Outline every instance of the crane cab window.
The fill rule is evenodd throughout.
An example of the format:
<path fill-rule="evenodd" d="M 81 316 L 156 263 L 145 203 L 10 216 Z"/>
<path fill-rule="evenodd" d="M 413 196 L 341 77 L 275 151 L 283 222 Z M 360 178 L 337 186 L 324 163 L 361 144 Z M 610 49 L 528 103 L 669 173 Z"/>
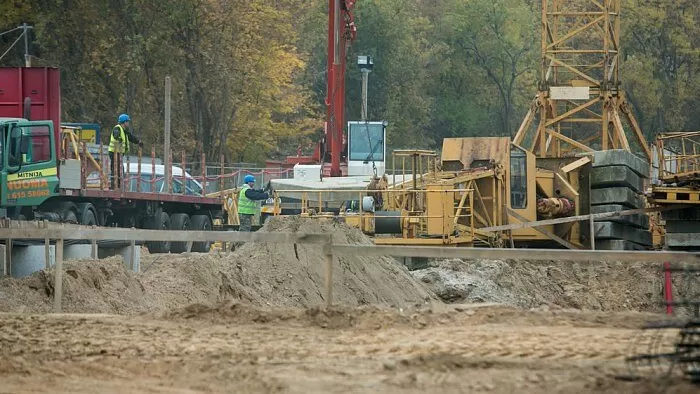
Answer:
<path fill-rule="evenodd" d="M 384 161 L 384 126 L 380 123 L 356 123 L 350 124 L 349 131 L 349 160 L 354 161 L 372 162 L 373 161 Z"/>
<path fill-rule="evenodd" d="M 526 208 L 527 204 L 527 157 L 525 151 L 520 148 L 511 145 L 510 164 L 510 202 L 511 208 L 518 209 Z"/>

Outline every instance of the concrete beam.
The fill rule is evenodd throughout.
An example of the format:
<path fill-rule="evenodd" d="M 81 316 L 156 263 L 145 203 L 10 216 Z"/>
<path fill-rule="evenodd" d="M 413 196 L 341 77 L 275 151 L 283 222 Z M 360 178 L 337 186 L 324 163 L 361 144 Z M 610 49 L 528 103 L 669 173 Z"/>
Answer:
<path fill-rule="evenodd" d="M 611 187 L 609 188 L 591 190 L 591 205 L 597 205 L 620 204 L 632 208 L 645 208 L 645 197 L 626 187 Z"/>
<path fill-rule="evenodd" d="M 650 173 L 650 164 L 645 160 L 626 150 L 620 149 L 615 150 L 609 150 L 592 152 L 593 160 L 592 168 L 615 166 L 626 166 L 630 168 L 640 176 L 644 178 L 648 178 Z"/>
<path fill-rule="evenodd" d="M 665 229 L 667 233 L 694 233 L 700 239 L 700 221 L 667 220 L 665 225 Z"/>
<path fill-rule="evenodd" d="M 700 248 L 700 238 L 699 234 L 695 233 L 667 233 L 665 236 L 666 246 L 673 248 Z"/>
<path fill-rule="evenodd" d="M 646 248 L 636 243 L 624 240 L 610 239 L 596 241 L 596 249 L 603 250 L 645 250 Z"/>
<path fill-rule="evenodd" d="M 28 276 L 38 271 L 45 269 L 46 265 L 45 250 L 45 245 L 30 245 L 28 246 L 13 246 L 12 251 L 12 277 L 16 278 L 20 278 Z M 49 263 L 51 267 L 55 264 L 55 245 L 49 245 Z"/>
<path fill-rule="evenodd" d="M 596 219 L 595 222 L 615 222 L 624 224 L 644 229 L 649 229 L 649 217 L 644 214 L 633 214 L 635 215 L 630 215 L 606 218 Z M 607 204 L 603 205 L 591 206 L 591 213 L 596 214 L 610 212 L 618 212 L 626 210 L 628 208 L 620 204 Z"/>
<path fill-rule="evenodd" d="M 689 208 L 675 210 L 663 211 L 661 214 L 662 219 L 667 220 L 699 221 L 700 221 L 700 207 L 693 207 Z"/>
<path fill-rule="evenodd" d="M 590 180 L 591 188 L 593 189 L 597 189 L 609 187 L 627 187 L 639 193 L 644 191 L 644 179 L 642 178 L 630 168 L 625 166 L 610 166 L 608 167 L 598 167 L 591 170 Z"/>
<path fill-rule="evenodd" d="M 98 248 L 98 257 L 101 259 L 110 257 L 115 256 L 121 256 L 123 260 L 124 265 L 127 270 L 130 270 L 132 266 L 134 272 L 140 272 L 141 247 L 137 247 L 135 248 L 133 265 L 131 259 L 131 249 L 129 245 L 125 247 L 109 248 Z"/>
<path fill-rule="evenodd" d="M 619 223 L 609 222 L 597 222 L 595 225 L 595 230 L 596 246 L 598 243 L 598 239 L 613 239 L 624 240 L 637 243 L 646 246 L 652 246 L 652 237 L 650 232 L 648 231 L 624 225 Z"/>

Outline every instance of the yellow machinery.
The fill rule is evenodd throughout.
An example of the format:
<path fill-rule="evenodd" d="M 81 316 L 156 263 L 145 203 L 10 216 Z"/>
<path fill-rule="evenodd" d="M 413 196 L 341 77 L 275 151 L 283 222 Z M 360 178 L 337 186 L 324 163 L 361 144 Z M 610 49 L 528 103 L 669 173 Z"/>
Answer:
<path fill-rule="evenodd" d="M 700 250 L 700 132 L 695 132 L 676 132 L 664 133 L 657 136 L 655 147 L 655 158 L 658 164 L 658 181 L 652 186 L 649 201 L 653 204 L 664 207 L 686 207 L 683 209 L 676 209 L 662 212 L 657 216 L 658 222 L 653 231 L 655 238 L 664 237 L 663 242 L 655 241 L 671 249 Z"/>
<path fill-rule="evenodd" d="M 373 186 L 384 183 L 387 187 L 371 187 L 365 192 L 357 192 L 357 199 L 346 202 L 337 217 L 373 236 L 375 244 L 392 245 L 448 245 L 471 246 L 475 245 L 510 246 L 517 244 L 539 245 L 556 244 L 570 248 L 581 248 L 588 245 L 588 232 L 582 230 L 582 222 L 573 222 L 495 232 L 493 227 L 567 216 L 584 215 L 589 213 L 589 173 L 591 160 L 587 156 L 566 158 L 536 158 L 534 154 L 511 143 L 507 137 L 447 138 L 443 142 L 442 156 L 439 160 L 435 152 L 422 150 L 401 150 L 393 152 L 394 173 L 404 174 L 403 179 L 393 174 L 391 180 L 375 181 Z M 302 198 L 302 215 L 324 217 L 334 216 L 311 208 L 307 199 Z M 325 189 L 324 193 L 339 192 Z"/>

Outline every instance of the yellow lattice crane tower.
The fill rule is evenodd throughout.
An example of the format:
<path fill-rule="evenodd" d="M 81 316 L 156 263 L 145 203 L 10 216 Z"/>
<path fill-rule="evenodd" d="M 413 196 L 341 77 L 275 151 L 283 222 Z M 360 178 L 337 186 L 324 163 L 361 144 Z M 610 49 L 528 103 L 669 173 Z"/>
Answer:
<path fill-rule="evenodd" d="M 537 96 L 532 103 L 530 109 L 515 136 L 514 143 L 533 152 L 539 157 L 562 157 L 578 152 L 614 149 L 622 149 L 642 154 L 648 161 L 651 156 L 650 148 L 632 113 L 621 88 L 619 71 L 620 57 L 620 0 L 542 0 L 541 63 L 541 73 Z"/>

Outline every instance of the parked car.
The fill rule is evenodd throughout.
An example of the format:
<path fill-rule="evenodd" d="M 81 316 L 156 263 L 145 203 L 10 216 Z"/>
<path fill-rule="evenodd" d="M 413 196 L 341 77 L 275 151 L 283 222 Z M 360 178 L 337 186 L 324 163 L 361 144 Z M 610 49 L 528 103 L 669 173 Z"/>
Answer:
<path fill-rule="evenodd" d="M 155 182 L 152 181 L 154 177 L 152 163 L 141 163 L 140 174 L 140 178 L 137 177 L 139 173 L 138 163 L 130 163 L 127 171 L 127 164 L 122 165 L 127 177 L 129 178 L 128 191 L 133 192 L 154 192 L 159 193 L 164 191 L 164 180 L 165 174 L 164 170 L 165 166 L 161 164 L 155 165 Z M 203 186 L 188 173 L 184 171 L 184 180 L 182 167 L 172 166 L 172 177 L 173 181 L 172 188 L 173 193 L 183 193 L 183 183 L 184 185 L 184 194 L 200 196 L 203 195 Z M 99 172 L 93 172 L 88 175 L 87 180 L 87 186 L 95 188 L 100 187 Z M 140 179 L 140 188 L 136 187 Z M 106 176 L 107 181 L 110 179 Z"/>
<path fill-rule="evenodd" d="M 165 176 L 164 165 L 155 165 L 155 182 L 152 182 L 153 177 L 153 166 L 142 164 L 140 170 L 140 178 L 136 178 L 139 173 L 138 163 L 129 163 L 129 168 L 126 175 L 130 178 L 128 190 L 132 192 L 136 192 L 138 183 L 140 179 L 140 192 L 154 192 L 159 193 L 164 191 L 164 178 Z M 182 194 L 184 185 L 184 194 L 201 196 L 203 193 L 203 186 L 185 171 L 183 180 L 183 168 L 176 166 L 172 166 L 172 192 L 178 194 Z M 152 183 L 154 187 L 151 191 Z"/>

